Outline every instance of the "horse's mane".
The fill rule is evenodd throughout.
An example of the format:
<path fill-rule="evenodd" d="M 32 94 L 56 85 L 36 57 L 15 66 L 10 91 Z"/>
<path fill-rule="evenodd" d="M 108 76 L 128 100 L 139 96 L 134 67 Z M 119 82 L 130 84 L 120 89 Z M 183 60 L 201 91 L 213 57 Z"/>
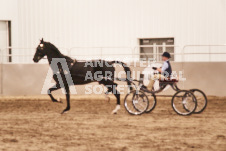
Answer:
<path fill-rule="evenodd" d="M 68 62 L 73 62 L 73 59 L 68 56 L 65 55 L 60 52 L 58 48 L 51 43 L 49 42 L 44 42 L 44 46 L 45 45 L 50 49 L 57 53 L 60 57 L 65 58 L 67 62 L 70 61 Z"/>

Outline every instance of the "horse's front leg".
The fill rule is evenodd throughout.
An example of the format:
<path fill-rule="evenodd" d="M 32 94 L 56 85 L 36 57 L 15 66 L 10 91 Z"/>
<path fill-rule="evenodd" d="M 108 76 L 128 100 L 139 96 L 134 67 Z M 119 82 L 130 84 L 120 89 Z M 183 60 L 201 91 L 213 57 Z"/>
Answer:
<path fill-rule="evenodd" d="M 66 95 L 67 105 L 66 109 L 64 109 L 62 113 L 60 114 L 62 114 L 70 110 L 70 93 L 69 86 L 67 86 L 66 88 L 65 86 Z"/>
<path fill-rule="evenodd" d="M 47 92 L 53 102 L 63 103 L 61 102 L 63 101 L 55 99 L 52 95 L 51 92 L 57 90 L 61 88 L 59 84 L 54 85 L 53 87 L 49 88 L 48 92 Z"/>

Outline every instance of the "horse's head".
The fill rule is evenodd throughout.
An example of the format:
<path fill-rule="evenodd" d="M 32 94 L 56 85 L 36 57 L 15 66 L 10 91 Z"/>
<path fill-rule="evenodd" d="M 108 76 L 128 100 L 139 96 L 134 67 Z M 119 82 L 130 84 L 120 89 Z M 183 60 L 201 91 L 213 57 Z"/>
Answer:
<path fill-rule="evenodd" d="M 33 61 L 37 63 L 37 62 L 43 58 L 47 53 L 46 54 L 47 50 L 47 46 L 46 48 L 45 43 L 43 39 L 43 37 L 40 41 L 40 44 L 37 46 L 35 55 L 34 56 Z"/>

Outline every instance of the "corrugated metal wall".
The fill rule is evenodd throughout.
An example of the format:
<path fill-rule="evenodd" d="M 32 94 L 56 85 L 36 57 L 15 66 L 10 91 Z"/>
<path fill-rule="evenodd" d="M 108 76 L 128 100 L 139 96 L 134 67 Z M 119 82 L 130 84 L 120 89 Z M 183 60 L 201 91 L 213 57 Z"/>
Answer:
<path fill-rule="evenodd" d="M 69 48 L 75 46 L 127 46 L 132 47 L 138 44 L 137 38 L 148 37 L 175 37 L 175 45 L 196 44 L 222 44 L 226 43 L 226 0 L 149 0 L 37 0 L 1 0 L 2 5 L 0 5 L 1 10 L 6 10 L 6 6 L 10 7 L 10 13 L 6 13 L 0 14 L 0 18 L 8 19 L 7 17 L 12 20 L 13 47 L 36 47 L 41 37 L 55 44 L 56 46 Z M 31 50 L 23 50 L 22 54 L 29 54 Z M 21 53 L 21 50 L 15 50 L 14 53 Z"/>
<path fill-rule="evenodd" d="M 226 43 L 226 2 L 223 0 L 188 0 L 133 0 L 47 0 L 49 1 L 43 0 L 34 1 L 28 0 L 19 0 L 18 2 L 19 42 L 20 46 L 32 47 L 36 46 L 39 38 L 43 37 L 47 40 L 51 41 L 57 45 L 62 47 L 83 46 L 132 46 L 137 45 L 137 37 L 175 37 L 175 42 L 180 45 L 189 44 L 219 44 Z"/>

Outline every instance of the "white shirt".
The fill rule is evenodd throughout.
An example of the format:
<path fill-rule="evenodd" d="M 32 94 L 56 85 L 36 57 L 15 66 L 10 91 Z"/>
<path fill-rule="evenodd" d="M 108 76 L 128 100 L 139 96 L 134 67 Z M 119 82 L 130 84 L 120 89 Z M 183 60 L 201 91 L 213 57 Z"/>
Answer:
<path fill-rule="evenodd" d="M 167 62 L 169 60 L 165 60 L 167 61 L 164 61 L 163 65 L 161 71 L 162 69 L 162 74 L 168 67 L 169 69 L 169 66 Z"/>

